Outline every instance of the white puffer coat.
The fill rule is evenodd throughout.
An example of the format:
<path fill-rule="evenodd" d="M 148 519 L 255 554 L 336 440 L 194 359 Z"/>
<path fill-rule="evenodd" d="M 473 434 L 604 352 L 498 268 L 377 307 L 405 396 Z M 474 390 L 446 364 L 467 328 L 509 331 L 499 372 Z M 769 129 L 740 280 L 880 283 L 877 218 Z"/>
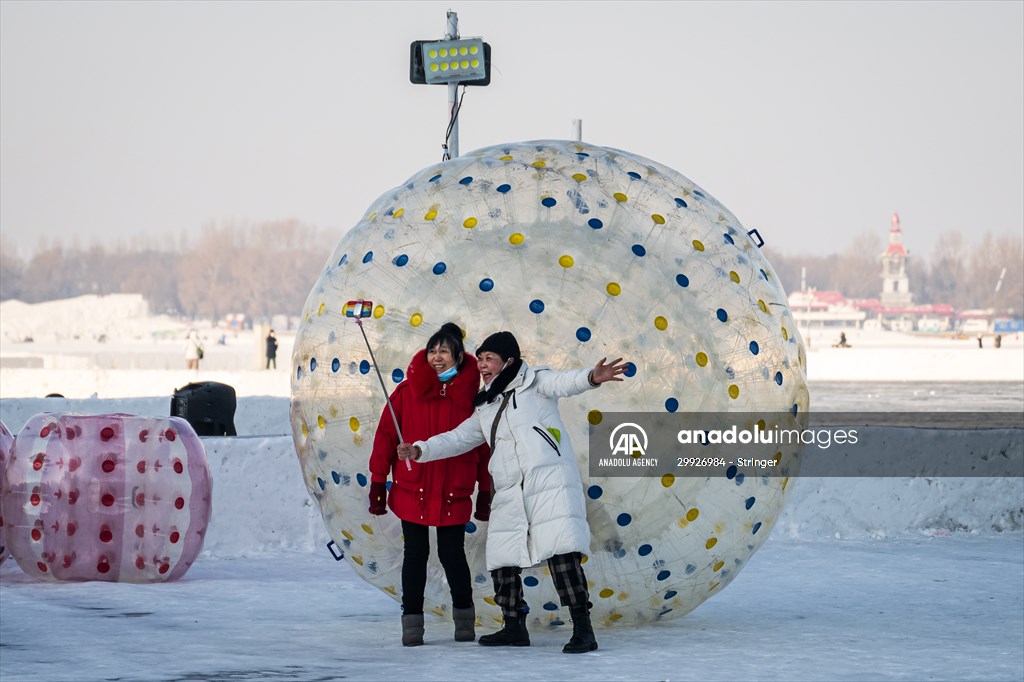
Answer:
<path fill-rule="evenodd" d="M 419 461 L 429 461 L 458 455 L 490 440 L 492 426 L 506 396 L 509 400 L 500 415 L 488 469 L 493 479 L 493 496 L 486 548 L 487 570 L 508 566 L 531 567 L 555 555 L 573 552 L 590 553 L 590 537 L 583 486 L 573 450 L 558 411 L 558 399 L 578 394 L 592 388 L 588 370 L 557 372 L 545 367 L 530 368 L 525 362 L 499 399 L 476 407 L 474 414 L 453 430 L 415 443 L 422 451 Z"/>

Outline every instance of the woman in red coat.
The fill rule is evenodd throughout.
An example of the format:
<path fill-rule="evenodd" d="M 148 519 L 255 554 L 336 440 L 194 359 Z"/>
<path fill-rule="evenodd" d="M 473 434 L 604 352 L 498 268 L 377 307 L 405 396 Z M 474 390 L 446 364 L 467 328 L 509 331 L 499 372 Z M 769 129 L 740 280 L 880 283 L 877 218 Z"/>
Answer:
<path fill-rule="evenodd" d="M 475 613 L 470 572 L 464 549 L 465 527 L 473 507 L 471 498 L 475 485 L 479 483 L 476 510 L 477 520 L 488 521 L 490 505 L 490 478 L 487 472 L 488 450 L 486 444 L 454 458 L 421 464 L 413 462 L 410 470 L 397 456 L 398 437 L 387 407 L 379 419 L 369 464 L 371 475 L 369 512 L 380 516 L 386 513 L 385 503 L 402 522 L 404 545 L 402 574 L 403 646 L 423 645 L 424 623 L 423 607 L 429 549 L 429 527 L 436 527 L 438 556 L 451 590 L 456 641 L 475 641 Z M 479 373 L 475 357 L 465 354 L 460 327 L 449 322 L 430 338 L 424 350 L 417 352 L 409 365 L 406 379 L 395 390 L 390 397 L 405 442 L 414 442 L 453 429 L 474 413 L 473 400 L 479 388 Z M 390 473 L 392 481 L 389 493 L 385 483 Z"/>

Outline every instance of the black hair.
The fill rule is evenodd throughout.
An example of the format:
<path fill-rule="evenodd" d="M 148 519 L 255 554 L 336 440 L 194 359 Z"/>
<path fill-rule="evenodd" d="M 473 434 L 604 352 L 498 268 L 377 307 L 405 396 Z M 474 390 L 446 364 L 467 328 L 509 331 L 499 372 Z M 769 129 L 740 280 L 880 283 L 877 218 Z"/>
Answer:
<path fill-rule="evenodd" d="M 430 350 L 443 343 L 447 345 L 457 363 L 464 353 L 464 345 L 462 337 L 462 331 L 460 327 L 454 323 L 450 322 L 446 322 L 439 330 L 432 335 L 425 346 L 425 350 L 429 353 Z"/>

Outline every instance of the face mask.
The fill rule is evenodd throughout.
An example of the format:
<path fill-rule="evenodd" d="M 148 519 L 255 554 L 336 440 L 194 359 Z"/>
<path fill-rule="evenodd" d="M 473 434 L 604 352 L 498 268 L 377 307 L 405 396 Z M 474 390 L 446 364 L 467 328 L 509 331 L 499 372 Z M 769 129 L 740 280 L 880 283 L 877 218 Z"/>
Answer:
<path fill-rule="evenodd" d="M 457 366 L 453 365 L 453 366 L 441 373 L 437 375 L 439 380 L 443 382 L 448 381 L 452 379 L 458 374 L 458 370 Z"/>

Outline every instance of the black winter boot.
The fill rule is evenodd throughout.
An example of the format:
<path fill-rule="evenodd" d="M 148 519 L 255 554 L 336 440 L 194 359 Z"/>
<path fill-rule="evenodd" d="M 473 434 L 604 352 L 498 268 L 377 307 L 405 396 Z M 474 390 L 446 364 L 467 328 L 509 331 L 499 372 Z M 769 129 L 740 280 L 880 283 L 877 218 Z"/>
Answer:
<path fill-rule="evenodd" d="M 497 632 L 489 635 L 481 636 L 478 641 L 480 645 L 487 646 L 529 646 L 530 642 L 529 635 L 526 628 L 525 621 L 525 616 L 511 617 L 505 616 L 503 628 Z"/>
<path fill-rule="evenodd" d="M 570 613 L 573 624 L 573 634 L 570 640 L 563 648 L 563 653 L 582 653 L 596 651 L 598 647 L 591 622 L 589 609 L 585 606 L 570 608 Z"/>

